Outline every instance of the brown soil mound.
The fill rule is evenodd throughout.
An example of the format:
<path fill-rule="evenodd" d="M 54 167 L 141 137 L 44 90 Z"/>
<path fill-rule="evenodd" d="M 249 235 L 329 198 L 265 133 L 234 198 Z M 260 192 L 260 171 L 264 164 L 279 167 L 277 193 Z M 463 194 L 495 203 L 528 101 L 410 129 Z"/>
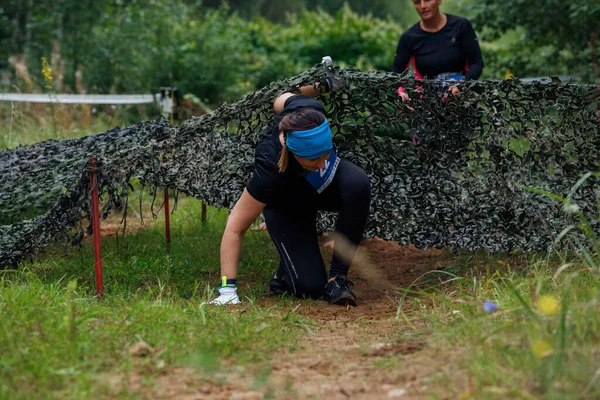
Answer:
<path fill-rule="evenodd" d="M 315 319 L 329 320 L 341 318 L 346 319 L 359 319 L 370 320 L 388 318 L 395 315 L 401 293 L 399 289 L 412 287 L 426 272 L 438 269 L 442 269 L 453 262 L 451 251 L 444 249 L 430 249 L 426 251 L 420 250 L 412 246 L 401 246 L 395 242 L 375 238 L 362 241 L 349 272 L 349 279 L 355 283 L 353 290 L 358 299 L 358 306 L 345 308 L 341 307 L 332 307 L 324 303 L 320 306 L 314 307 L 300 306 L 299 311 Z M 324 241 L 322 251 L 325 260 L 331 260 L 332 247 L 327 245 L 330 242 Z"/>

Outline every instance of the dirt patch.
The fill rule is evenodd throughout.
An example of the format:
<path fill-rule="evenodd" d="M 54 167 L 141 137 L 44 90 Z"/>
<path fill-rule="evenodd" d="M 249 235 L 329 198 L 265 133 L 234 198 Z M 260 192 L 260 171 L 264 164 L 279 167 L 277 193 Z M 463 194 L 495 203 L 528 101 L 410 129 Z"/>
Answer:
<path fill-rule="evenodd" d="M 425 348 L 425 341 L 404 340 L 397 338 L 402 329 L 394 320 L 389 318 L 376 321 L 354 321 L 325 323 L 313 336 L 308 336 L 303 340 L 299 349 L 293 353 L 281 354 L 279 360 L 275 365 L 271 381 L 279 388 L 288 388 L 279 395 L 283 398 L 345 399 L 349 398 L 366 399 L 387 399 L 390 391 L 407 394 L 412 378 L 418 376 L 427 375 L 429 371 L 409 365 L 405 356 L 416 353 Z"/>
<path fill-rule="evenodd" d="M 394 343 L 389 343 L 384 342 L 374 343 L 367 349 L 367 356 L 376 356 L 405 355 L 415 353 L 422 350 L 425 346 L 426 342 L 422 340 L 407 340 L 402 342 Z"/>
<path fill-rule="evenodd" d="M 231 399 L 236 392 L 234 386 L 221 383 L 216 379 L 204 375 L 197 370 L 192 368 L 170 368 L 151 376 L 144 375 L 137 373 L 132 373 L 125 375 L 109 377 L 108 381 L 114 393 L 136 393 L 140 398 L 147 399 L 167 399 L 188 400 L 211 399 Z M 264 397 L 261 392 L 260 398 Z"/>
<path fill-rule="evenodd" d="M 442 269 L 454 263 L 454 259 L 450 251 L 443 249 L 430 249 L 426 251 L 417 249 L 413 246 L 401 246 L 397 243 L 376 238 L 362 241 L 353 263 L 350 268 L 349 279 L 354 283 L 353 290 L 358 299 L 358 306 L 345 308 L 341 307 L 332 307 L 324 303 L 320 306 L 312 307 L 305 306 L 303 302 L 298 311 L 314 319 L 327 321 L 340 319 L 357 321 L 386 319 L 395 317 L 402 288 L 408 288 L 414 285 L 424 274 L 433 270 Z M 324 239 L 322 249 L 323 256 L 326 261 L 331 259 L 332 249 Z"/>
<path fill-rule="evenodd" d="M 288 399 L 387 399 L 391 398 L 414 399 L 429 398 L 423 379 L 439 372 L 437 365 L 446 365 L 432 360 L 440 357 L 427 347 L 427 339 L 416 333 L 426 331 L 426 327 L 407 323 L 402 319 L 397 319 L 396 315 L 401 292 L 398 288 L 409 288 L 426 272 L 447 267 L 455 262 L 452 253 L 444 249 L 423 251 L 411 246 L 403 246 L 376 238 L 362 241 L 350 270 L 349 277 L 355 284 L 353 289 L 358 298 L 358 307 L 342 307 L 330 306 L 324 302 L 316 303 L 300 302 L 296 312 L 308 316 L 319 324 L 314 333 L 305 337 L 295 352 L 276 355 L 271 382 L 279 390 L 276 398 Z M 323 253 L 325 260 L 329 260 L 333 249 L 323 240 Z"/>
<path fill-rule="evenodd" d="M 311 335 L 307 335 L 293 351 L 282 351 L 273 356 L 270 374 L 263 384 L 256 386 L 257 376 L 264 372 L 266 366 L 250 366 L 225 370 L 220 373 L 207 375 L 197 369 L 187 368 L 169 368 L 151 377 L 133 373 L 113 381 L 112 388 L 117 394 L 126 387 L 127 391 L 145 399 L 159 398 L 164 399 L 256 400 L 269 398 L 276 399 L 330 399 L 335 400 L 358 399 L 428 399 L 422 379 L 437 373 L 432 354 L 420 354 L 428 348 L 423 340 L 402 340 L 392 339 L 403 328 L 389 320 L 382 320 L 375 323 L 333 322 L 324 324 Z M 383 340 L 387 338 L 392 342 L 377 342 L 382 345 L 374 352 L 370 350 L 372 340 Z"/>
<path fill-rule="evenodd" d="M 369 239 L 362 242 L 348 277 L 355 283 L 354 290 L 358 298 L 358 307 L 330 306 L 324 302 L 298 301 L 291 306 L 296 312 L 317 322 L 292 350 L 283 349 L 272 357 L 271 365 L 265 365 L 228 369 L 221 376 L 201 378 L 202 372 L 188 368 L 165 369 L 150 385 L 143 385 L 139 377 L 129 377 L 129 389 L 144 398 L 183 399 L 326 399 L 330 400 L 363 399 L 430 399 L 428 380 L 453 362 L 427 346 L 426 327 L 420 322 L 410 322 L 395 318 L 401 293 L 397 288 L 408 288 L 421 276 L 431 270 L 443 268 L 455 262 L 452 253 L 445 250 L 422 251 L 410 246 L 405 247 L 378 239 Z M 275 306 L 280 300 L 267 296 L 257 301 L 262 306 Z M 269 367 L 271 372 L 267 379 L 257 387 L 255 379 Z M 323 253 L 326 260 L 330 259 L 332 249 L 323 240 Z"/>

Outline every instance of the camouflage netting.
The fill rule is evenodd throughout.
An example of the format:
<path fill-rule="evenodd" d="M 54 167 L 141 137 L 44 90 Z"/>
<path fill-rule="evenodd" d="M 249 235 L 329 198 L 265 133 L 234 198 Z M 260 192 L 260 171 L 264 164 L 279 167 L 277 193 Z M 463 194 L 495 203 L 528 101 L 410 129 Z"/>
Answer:
<path fill-rule="evenodd" d="M 326 74 L 337 73 L 344 85 L 340 91 L 322 96 L 340 153 L 366 170 L 372 179 L 373 199 L 367 234 L 423 247 L 450 246 L 469 249 L 482 248 L 498 251 L 546 249 L 569 222 L 569 216 L 555 200 L 524 189 L 530 186 L 565 196 L 584 173 L 600 170 L 598 119 L 600 96 L 594 87 L 560 83 L 526 85 L 516 80 L 461 83 L 462 96 L 446 98 L 440 81 L 416 81 L 407 75 L 334 68 L 319 65 L 293 78 L 274 83 L 201 117 L 195 117 L 176 129 L 161 119 L 78 139 L 45 142 L 0 152 L 0 266 L 14 266 L 51 242 L 67 236 L 76 244 L 81 240 L 90 209 L 88 159 L 92 155 L 98 159 L 99 188 L 105 201 L 103 216 L 113 209 L 122 210 L 130 190 L 130 181 L 136 177 L 153 192 L 159 187 L 173 188 L 219 207 L 231 207 L 239 196 L 252 172 L 254 146 L 273 121 L 272 102 L 277 95 L 302 85 L 325 81 Z M 594 215 L 597 186 L 596 180 L 588 180 L 578 188 L 574 200 L 584 212 Z M 403 105 L 395 91 L 402 84 L 414 100 Z M 323 215 L 319 222 L 321 229 L 332 229 L 334 215 Z"/>

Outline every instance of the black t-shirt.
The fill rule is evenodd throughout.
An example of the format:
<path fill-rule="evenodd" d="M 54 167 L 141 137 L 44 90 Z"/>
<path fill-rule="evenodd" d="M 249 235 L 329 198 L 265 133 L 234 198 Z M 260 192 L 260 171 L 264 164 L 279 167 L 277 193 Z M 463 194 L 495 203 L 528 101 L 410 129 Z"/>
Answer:
<path fill-rule="evenodd" d="M 470 22 L 465 18 L 447 14 L 447 23 L 442 29 L 436 32 L 428 32 L 423 30 L 418 22 L 402 35 L 397 47 L 393 68 L 394 72 L 399 73 L 406 70 L 410 61 L 414 57 L 415 76 L 419 76 L 431 78 L 443 73 L 462 72 L 466 80 L 477 79 L 481 76 L 484 64 L 478 40 Z"/>
<path fill-rule="evenodd" d="M 274 123 L 265 134 L 257 146 L 255 153 L 255 168 L 252 177 L 246 187 L 251 196 L 255 199 L 270 206 L 278 205 L 284 202 L 296 202 L 315 192 L 305 178 L 306 172 L 293 156 L 289 157 L 287 169 L 283 173 L 279 172 L 278 163 L 282 148 L 279 136 L 278 124 L 285 115 L 307 108 L 315 109 L 325 114 L 324 106 L 313 97 L 301 95 L 294 95 L 285 100 L 283 111 L 276 115 Z"/>

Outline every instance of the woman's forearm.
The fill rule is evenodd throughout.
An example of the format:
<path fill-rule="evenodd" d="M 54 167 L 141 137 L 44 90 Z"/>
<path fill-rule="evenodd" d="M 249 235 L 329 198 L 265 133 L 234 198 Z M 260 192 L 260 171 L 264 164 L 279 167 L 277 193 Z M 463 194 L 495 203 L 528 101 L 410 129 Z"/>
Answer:
<path fill-rule="evenodd" d="M 317 97 L 326 92 L 325 87 L 320 85 L 318 82 L 313 85 L 309 85 L 300 87 L 295 90 L 300 90 L 300 94 L 317 98 Z M 285 103 L 287 99 L 293 96 L 298 93 L 286 92 L 276 98 L 273 105 L 275 113 L 281 113 L 285 107 Z"/>
<path fill-rule="evenodd" d="M 244 189 L 242 195 L 230 213 L 222 239 L 220 251 L 221 267 L 221 275 L 225 276 L 229 279 L 237 279 L 238 268 L 243 238 L 247 230 L 260 214 L 264 208 L 266 204 L 258 201 L 249 194 L 247 189 Z"/>
<path fill-rule="evenodd" d="M 225 276 L 229 279 L 233 279 L 237 278 L 238 265 L 240 256 L 243 238 L 244 235 L 226 229 L 223 235 L 220 251 L 221 276 Z"/>
<path fill-rule="evenodd" d="M 324 89 L 324 88 L 319 85 L 319 83 L 314 84 L 316 85 L 310 85 L 301 87 L 300 90 L 301 94 L 304 95 L 314 97 L 318 97 L 327 90 Z"/>

